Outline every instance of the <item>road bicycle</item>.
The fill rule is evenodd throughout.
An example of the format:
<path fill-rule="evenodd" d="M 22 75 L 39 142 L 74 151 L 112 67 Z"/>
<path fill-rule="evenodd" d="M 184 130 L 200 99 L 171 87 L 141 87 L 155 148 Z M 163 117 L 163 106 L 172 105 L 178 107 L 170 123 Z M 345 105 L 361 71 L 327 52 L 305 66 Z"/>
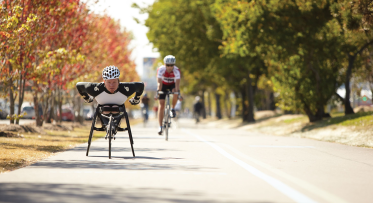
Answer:
<path fill-rule="evenodd" d="M 98 105 L 94 114 L 92 124 L 88 141 L 88 145 L 86 155 L 87 157 L 88 155 L 94 131 L 106 131 L 105 140 L 109 139 L 109 159 L 111 159 L 111 144 L 112 140 L 115 140 L 115 136 L 118 131 L 128 131 L 133 157 L 135 156 L 133 145 L 134 144 L 128 116 L 124 105 L 108 104 L 103 105 Z M 127 127 L 123 128 L 119 127 L 121 120 L 123 117 L 125 118 Z M 97 118 L 99 118 L 102 124 L 101 128 L 95 127 Z M 105 115 L 103 112 L 119 112 L 117 113 L 110 113 Z"/>
<path fill-rule="evenodd" d="M 174 92 L 168 91 L 164 92 L 162 91 L 158 91 L 158 94 L 165 94 L 165 105 L 163 121 L 162 121 L 164 132 L 165 130 L 165 139 L 167 142 L 168 138 L 168 131 L 171 125 L 171 119 L 170 112 L 171 110 L 170 99 L 169 95 L 174 94 L 178 94 L 180 97 L 179 92 Z"/>

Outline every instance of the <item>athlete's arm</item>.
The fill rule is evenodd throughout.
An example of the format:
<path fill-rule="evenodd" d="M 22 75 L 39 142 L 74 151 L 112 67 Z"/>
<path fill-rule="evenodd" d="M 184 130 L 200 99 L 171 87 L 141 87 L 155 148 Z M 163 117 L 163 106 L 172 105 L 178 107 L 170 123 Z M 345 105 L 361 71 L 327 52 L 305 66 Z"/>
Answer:
<path fill-rule="evenodd" d="M 100 83 L 82 82 L 78 82 L 76 85 L 76 87 L 79 93 L 84 99 L 84 100 L 88 100 L 90 97 L 91 96 L 95 97 L 100 92 L 94 91 L 94 88 L 98 86 Z"/>
<path fill-rule="evenodd" d="M 135 99 L 139 100 L 141 95 L 143 94 L 144 88 L 144 83 L 142 82 L 134 82 L 135 88 Z"/>
<path fill-rule="evenodd" d="M 163 82 L 162 83 L 162 78 L 158 78 L 157 81 L 158 85 L 157 83 L 157 90 L 160 91 L 162 90 Z"/>
<path fill-rule="evenodd" d="M 176 79 L 175 84 L 175 92 L 179 92 L 180 88 L 180 79 Z"/>
<path fill-rule="evenodd" d="M 180 91 L 180 87 L 181 73 L 179 69 L 178 67 L 177 69 L 176 65 L 174 69 L 175 79 L 175 90 L 176 92 Z"/>

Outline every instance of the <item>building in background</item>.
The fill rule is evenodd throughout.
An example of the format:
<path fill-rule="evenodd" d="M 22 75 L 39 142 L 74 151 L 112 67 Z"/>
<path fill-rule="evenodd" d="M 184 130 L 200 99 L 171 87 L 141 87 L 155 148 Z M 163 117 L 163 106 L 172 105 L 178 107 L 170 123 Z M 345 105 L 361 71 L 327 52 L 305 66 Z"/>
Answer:
<path fill-rule="evenodd" d="M 156 70 L 155 66 L 156 60 L 158 58 L 145 57 L 143 60 L 143 67 L 142 80 L 145 84 L 145 91 L 156 91 L 157 89 Z"/>

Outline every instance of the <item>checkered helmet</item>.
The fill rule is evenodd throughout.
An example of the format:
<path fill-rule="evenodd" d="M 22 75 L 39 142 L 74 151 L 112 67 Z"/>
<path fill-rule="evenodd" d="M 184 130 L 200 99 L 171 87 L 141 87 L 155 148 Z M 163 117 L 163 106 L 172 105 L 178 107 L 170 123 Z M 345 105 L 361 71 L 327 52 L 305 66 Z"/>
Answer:
<path fill-rule="evenodd" d="M 107 66 L 106 69 L 105 67 L 102 73 L 102 76 L 104 80 L 112 79 L 116 79 L 119 78 L 120 74 L 120 72 L 118 68 L 112 65 L 111 66 Z"/>

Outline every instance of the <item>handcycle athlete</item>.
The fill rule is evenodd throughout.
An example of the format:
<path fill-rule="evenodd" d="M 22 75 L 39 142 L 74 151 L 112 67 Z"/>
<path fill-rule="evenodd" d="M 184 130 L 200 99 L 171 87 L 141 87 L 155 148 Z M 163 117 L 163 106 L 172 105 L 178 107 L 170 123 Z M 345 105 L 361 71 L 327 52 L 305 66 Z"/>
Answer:
<path fill-rule="evenodd" d="M 171 55 L 167 55 L 164 59 L 164 65 L 160 66 L 157 71 L 157 93 L 154 99 L 159 99 L 158 118 L 159 123 L 159 127 L 158 134 L 161 135 L 163 130 L 162 123 L 164 115 L 165 104 L 165 100 L 166 94 L 159 94 L 159 92 L 167 92 L 169 91 L 177 93 L 173 95 L 172 106 L 170 113 L 171 117 L 173 118 L 176 116 L 175 107 L 178 99 L 182 100 L 180 93 L 180 84 L 181 74 L 179 68 L 175 66 L 176 61 L 175 57 Z"/>
<path fill-rule="evenodd" d="M 144 90 L 144 83 L 140 82 L 120 82 L 119 80 L 120 72 L 118 68 L 114 66 L 109 66 L 104 68 L 102 74 L 103 82 L 99 83 L 83 82 L 79 82 L 75 85 L 80 94 L 87 103 L 92 103 L 94 98 L 100 107 L 102 107 L 102 113 L 103 115 L 101 121 L 103 122 L 103 126 L 107 126 L 109 121 L 108 114 L 116 116 L 124 112 L 125 110 L 124 102 L 128 99 L 128 97 L 135 93 L 135 96 L 128 101 L 133 105 L 136 105 L 140 103 L 140 97 Z M 120 125 L 120 121 L 114 123 L 114 130 Z M 113 134 L 111 138 L 115 138 L 115 134 Z M 87 152 L 88 155 L 88 149 Z"/>

